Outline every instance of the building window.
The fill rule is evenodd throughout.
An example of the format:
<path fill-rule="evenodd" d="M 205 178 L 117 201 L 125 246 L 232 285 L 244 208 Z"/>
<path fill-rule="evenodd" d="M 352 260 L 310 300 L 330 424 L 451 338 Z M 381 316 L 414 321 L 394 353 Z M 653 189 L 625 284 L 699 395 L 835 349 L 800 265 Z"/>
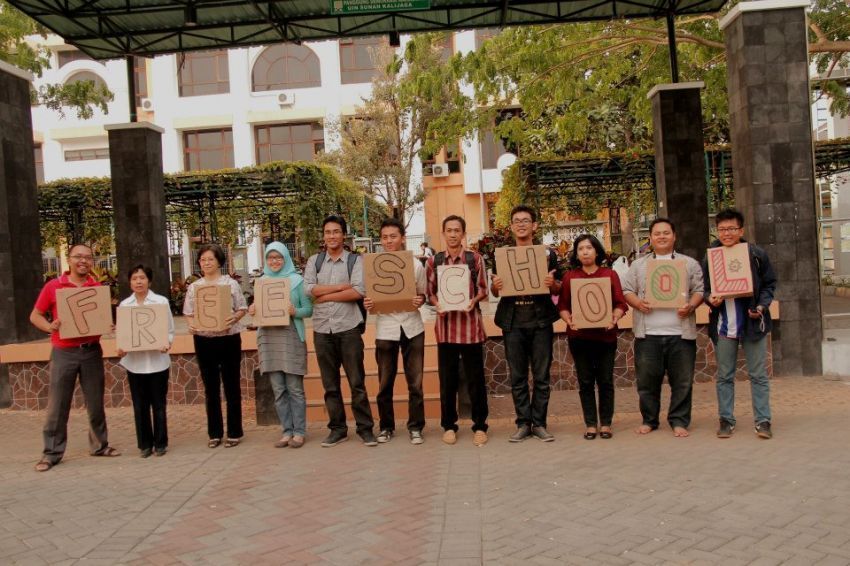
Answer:
<path fill-rule="evenodd" d="M 179 95 L 183 97 L 229 93 L 229 76 L 227 51 L 223 50 L 194 52 L 182 54 L 178 57 L 179 65 L 178 75 Z"/>
<path fill-rule="evenodd" d="M 257 165 L 273 161 L 313 161 L 316 154 L 324 150 L 324 134 L 323 127 L 317 123 L 307 123 L 303 124 L 284 124 L 257 126 L 255 129 Z"/>
<path fill-rule="evenodd" d="M 44 183 L 44 169 L 43 150 L 41 144 L 36 144 L 34 147 L 34 159 L 36 176 L 37 184 L 41 184 Z"/>
<path fill-rule="evenodd" d="M 377 51 L 387 44 L 386 38 L 380 36 L 349 39 L 340 39 L 339 44 L 341 76 L 341 84 L 369 83 L 378 74 L 379 68 L 376 59 Z"/>
<path fill-rule="evenodd" d="M 459 173 L 461 170 L 461 152 L 458 144 L 446 147 L 446 163 L 448 164 L 450 173 Z"/>
<path fill-rule="evenodd" d="M 57 52 L 58 63 L 58 67 L 60 68 L 69 63 L 79 60 L 92 60 L 89 56 L 83 52 L 78 50 L 65 50 Z"/>
<path fill-rule="evenodd" d="M 495 133 L 494 129 L 490 129 L 481 135 L 482 153 L 482 168 L 487 169 L 496 169 L 499 157 L 509 152 L 519 155 L 515 145 L 507 143 L 507 140 Z M 508 109 L 500 112 L 497 116 L 495 122 L 494 127 L 504 121 L 520 115 L 519 109 Z"/>
<path fill-rule="evenodd" d="M 148 96 L 146 75 L 146 59 L 142 57 L 133 57 L 135 90 L 135 103 L 136 107 L 142 107 L 142 98 L 146 98 Z"/>
<path fill-rule="evenodd" d="M 291 44 L 278 44 L 267 48 L 261 53 L 253 67 L 252 76 L 252 92 L 288 89 L 315 87 L 321 86 L 320 62 L 315 53 L 306 46 Z"/>
<path fill-rule="evenodd" d="M 95 87 L 98 89 L 105 89 L 106 85 L 103 79 L 95 73 L 90 71 L 81 71 L 71 75 L 67 80 L 65 84 L 69 85 L 75 83 L 86 81 L 93 82 Z"/>
<path fill-rule="evenodd" d="M 94 149 L 68 150 L 64 151 L 64 157 L 66 162 L 105 159 L 109 159 L 109 148 L 96 148 Z"/>
<path fill-rule="evenodd" d="M 188 171 L 214 170 L 234 167 L 232 129 L 222 129 L 195 131 L 187 131 L 183 133 L 184 168 Z"/>

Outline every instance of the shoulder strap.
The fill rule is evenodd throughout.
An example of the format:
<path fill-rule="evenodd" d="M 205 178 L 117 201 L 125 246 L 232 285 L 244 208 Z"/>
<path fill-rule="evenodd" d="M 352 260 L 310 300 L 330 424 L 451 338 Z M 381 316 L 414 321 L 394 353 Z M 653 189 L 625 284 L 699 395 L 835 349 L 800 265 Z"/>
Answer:
<path fill-rule="evenodd" d="M 349 278 L 350 280 L 353 270 L 353 269 L 359 255 L 358 253 L 350 252 L 347 258 L 347 266 Z"/>
<path fill-rule="evenodd" d="M 444 265 L 443 264 L 445 260 L 445 253 L 441 251 L 441 252 L 436 253 L 434 256 L 434 266 Z"/>
<path fill-rule="evenodd" d="M 319 273 L 324 262 L 326 258 L 326 252 L 323 251 L 318 254 L 317 255 L 315 262 L 315 267 L 317 274 Z"/>
<path fill-rule="evenodd" d="M 475 253 L 471 251 L 465 250 L 465 261 L 470 271 L 470 275 L 474 286 L 477 285 L 478 274 L 477 273 L 477 263 L 475 257 Z"/>

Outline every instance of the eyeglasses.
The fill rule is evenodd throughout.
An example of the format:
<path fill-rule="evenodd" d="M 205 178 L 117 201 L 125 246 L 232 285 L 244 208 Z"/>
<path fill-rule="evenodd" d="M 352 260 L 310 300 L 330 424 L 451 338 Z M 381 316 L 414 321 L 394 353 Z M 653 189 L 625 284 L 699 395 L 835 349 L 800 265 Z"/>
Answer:
<path fill-rule="evenodd" d="M 94 257 L 90 255 L 80 255 L 76 254 L 78 255 L 73 255 L 69 256 L 71 260 L 72 259 L 76 261 L 93 261 Z"/>
<path fill-rule="evenodd" d="M 736 232 L 742 228 L 739 227 L 722 227 L 724 228 L 719 228 L 716 230 L 720 233 L 729 233 Z"/>
<path fill-rule="evenodd" d="M 522 218 L 518 219 L 512 219 L 511 224 L 519 226 L 529 225 L 533 223 L 532 219 L 526 218 Z"/>

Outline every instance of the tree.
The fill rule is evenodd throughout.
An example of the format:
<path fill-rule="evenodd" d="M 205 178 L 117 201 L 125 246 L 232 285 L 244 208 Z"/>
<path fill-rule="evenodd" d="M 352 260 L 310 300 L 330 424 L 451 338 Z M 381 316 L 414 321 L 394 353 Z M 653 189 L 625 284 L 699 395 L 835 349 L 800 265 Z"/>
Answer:
<path fill-rule="evenodd" d="M 385 204 L 393 216 L 407 223 L 412 209 L 424 200 L 424 190 L 415 180 L 414 169 L 416 157 L 435 153 L 450 140 L 444 132 L 449 132 L 446 124 L 462 115 L 467 119 L 469 99 L 461 95 L 459 85 L 453 77 L 451 68 L 442 64 L 442 46 L 447 34 L 424 34 L 410 41 L 403 57 L 399 57 L 393 48 L 377 48 L 372 54 L 381 71 L 372 82 L 372 94 L 357 108 L 356 117 L 342 117 L 338 122 L 328 124 L 328 130 L 340 140 L 340 149 L 326 153 L 322 159 L 335 165 L 349 178 L 355 180 L 365 193 Z"/>
<path fill-rule="evenodd" d="M 36 36 L 47 37 L 48 30 L 3 0 L 0 0 L 0 59 L 40 77 L 45 69 L 49 68 L 49 50 L 44 47 L 27 41 L 28 36 Z M 115 97 L 104 85 L 98 86 L 92 81 L 78 81 L 72 83 L 43 85 L 37 90 L 33 89 L 31 94 L 33 104 L 42 104 L 64 116 L 64 108 L 73 108 L 78 118 L 87 119 L 92 116 L 95 106 L 107 114 L 108 110 L 107 104 Z"/>

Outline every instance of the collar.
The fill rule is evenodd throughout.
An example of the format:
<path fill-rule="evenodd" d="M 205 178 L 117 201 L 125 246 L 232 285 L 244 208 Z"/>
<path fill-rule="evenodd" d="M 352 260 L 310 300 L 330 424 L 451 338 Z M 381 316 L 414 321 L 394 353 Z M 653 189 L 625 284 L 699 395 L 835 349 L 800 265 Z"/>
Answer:
<path fill-rule="evenodd" d="M 78 287 L 75 283 L 71 282 L 69 277 L 70 273 L 69 271 L 65 271 L 59 278 L 59 282 L 60 286 L 65 287 Z M 88 286 L 97 285 L 97 281 L 89 274 L 86 279 L 81 286 Z"/>

